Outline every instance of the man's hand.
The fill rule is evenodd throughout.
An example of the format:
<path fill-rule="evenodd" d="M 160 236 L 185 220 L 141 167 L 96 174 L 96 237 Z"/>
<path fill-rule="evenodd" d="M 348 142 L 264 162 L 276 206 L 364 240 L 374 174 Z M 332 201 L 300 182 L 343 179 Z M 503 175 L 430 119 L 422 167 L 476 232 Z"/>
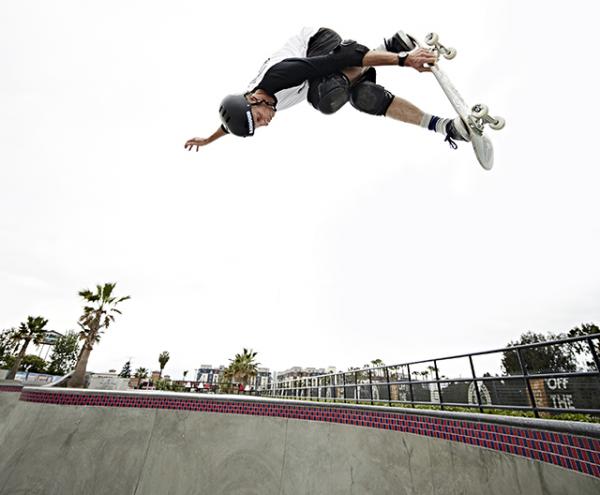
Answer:
<path fill-rule="evenodd" d="M 420 72 L 431 72 L 431 66 L 437 62 L 437 55 L 431 51 L 427 49 L 422 47 L 418 47 L 409 53 L 404 64 L 405 67 L 411 67 Z"/>
<path fill-rule="evenodd" d="M 211 142 L 210 138 L 203 138 L 195 137 L 191 139 L 190 139 L 185 143 L 185 147 L 188 151 L 192 150 L 195 145 L 196 147 L 196 151 L 198 151 L 200 146 L 204 146 L 210 143 Z"/>
<path fill-rule="evenodd" d="M 211 136 L 207 138 L 203 138 L 195 137 L 189 140 L 185 143 L 185 147 L 188 151 L 192 150 L 195 145 L 197 152 L 200 146 L 204 146 L 211 143 L 227 134 L 223 127 L 219 127 Z"/>

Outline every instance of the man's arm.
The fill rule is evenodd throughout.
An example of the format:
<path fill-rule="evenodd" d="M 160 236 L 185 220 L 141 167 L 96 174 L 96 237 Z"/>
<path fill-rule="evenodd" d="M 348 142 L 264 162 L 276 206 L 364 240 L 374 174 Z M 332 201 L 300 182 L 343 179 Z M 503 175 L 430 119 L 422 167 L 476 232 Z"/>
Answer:
<path fill-rule="evenodd" d="M 188 140 L 185 144 L 185 149 L 191 151 L 195 145 L 198 152 L 200 146 L 204 146 L 211 143 L 217 139 L 227 134 L 227 132 L 223 128 L 222 125 L 218 130 L 213 133 L 210 137 L 206 138 L 202 138 L 196 137 Z"/>
<path fill-rule="evenodd" d="M 419 47 L 409 52 L 403 66 L 411 67 L 420 72 L 427 72 L 431 71 L 431 66 L 437 62 L 437 56 L 432 52 L 425 48 Z M 366 53 L 362 61 L 362 66 L 374 66 L 399 65 L 399 56 L 395 53 L 384 51 L 377 51 L 373 50 Z"/>
<path fill-rule="evenodd" d="M 334 73 L 346 68 L 361 66 L 365 67 L 374 66 L 384 66 L 399 65 L 399 57 L 396 53 L 384 51 L 369 50 L 362 45 L 347 45 L 345 49 L 325 55 L 303 58 L 292 58 L 286 59 L 272 66 L 265 74 L 262 80 L 254 89 L 262 89 L 272 96 L 279 91 L 299 85 L 306 81 Z M 411 67 L 421 72 L 431 71 L 430 66 L 437 61 L 436 55 L 427 49 L 419 47 L 409 53 L 404 66 Z"/>

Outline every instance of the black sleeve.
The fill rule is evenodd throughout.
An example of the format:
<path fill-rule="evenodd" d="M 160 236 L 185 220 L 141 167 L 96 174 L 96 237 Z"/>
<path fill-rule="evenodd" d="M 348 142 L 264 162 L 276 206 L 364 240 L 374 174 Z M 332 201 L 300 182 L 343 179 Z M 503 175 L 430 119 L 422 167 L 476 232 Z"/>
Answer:
<path fill-rule="evenodd" d="M 288 58 L 272 66 L 265 74 L 262 80 L 254 89 L 262 89 L 272 96 L 279 91 L 302 84 L 304 81 L 338 72 L 345 68 L 355 66 L 362 66 L 362 60 L 369 48 L 355 42 L 348 44 L 342 44 L 332 52 L 326 55 L 302 58 Z"/>

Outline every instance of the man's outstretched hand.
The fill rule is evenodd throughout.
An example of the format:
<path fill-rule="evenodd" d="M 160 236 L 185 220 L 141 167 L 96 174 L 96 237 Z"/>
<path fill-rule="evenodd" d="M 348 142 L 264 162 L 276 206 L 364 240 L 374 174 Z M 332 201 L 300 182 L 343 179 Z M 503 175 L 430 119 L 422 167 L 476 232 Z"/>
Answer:
<path fill-rule="evenodd" d="M 411 67 L 420 72 L 431 72 L 431 66 L 437 62 L 437 55 L 428 49 L 422 47 L 418 47 L 409 53 L 404 64 L 407 67 Z"/>
<path fill-rule="evenodd" d="M 196 147 L 196 151 L 198 151 L 200 146 L 204 146 L 210 143 L 211 142 L 210 138 L 203 138 L 195 137 L 190 139 L 185 143 L 185 147 L 188 151 L 192 150 L 195 145 Z"/>
<path fill-rule="evenodd" d="M 221 125 L 209 138 L 203 138 L 195 137 L 190 139 L 185 143 L 185 147 L 188 151 L 192 150 L 195 145 L 196 151 L 198 151 L 200 146 L 204 146 L 211 143 L 227 134 L 227 133 Z"/>

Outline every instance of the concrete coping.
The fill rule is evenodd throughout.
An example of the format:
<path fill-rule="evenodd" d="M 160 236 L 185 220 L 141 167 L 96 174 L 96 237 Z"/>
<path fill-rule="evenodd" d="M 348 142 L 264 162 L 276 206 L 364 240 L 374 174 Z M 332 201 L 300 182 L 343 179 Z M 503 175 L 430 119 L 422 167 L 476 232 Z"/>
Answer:
<path fill-rule="evenodd" d="M 197 394 L 177 392 L 136 390 L 126 391 L 117 391 L 107 390 L 30 386 L 24 386 L 23 391 L 38 392 L 56 394 L 78 394 L 95 395 L 164 397 L 190 400 L 248 402 L 277 405 L 290 405 L 304 407 L 330 408 L 352 410 L 375 411 L 416 416 L 423 416 L 501 425 L 522 428 L 551 431 L 600 438 L 600 424 L 561 420 L 543 419 L 476 413 L 455 412 L 438 410 L 417 409 L 398 407 L 362 405 L 289 399 L 219 394 Z"/>

